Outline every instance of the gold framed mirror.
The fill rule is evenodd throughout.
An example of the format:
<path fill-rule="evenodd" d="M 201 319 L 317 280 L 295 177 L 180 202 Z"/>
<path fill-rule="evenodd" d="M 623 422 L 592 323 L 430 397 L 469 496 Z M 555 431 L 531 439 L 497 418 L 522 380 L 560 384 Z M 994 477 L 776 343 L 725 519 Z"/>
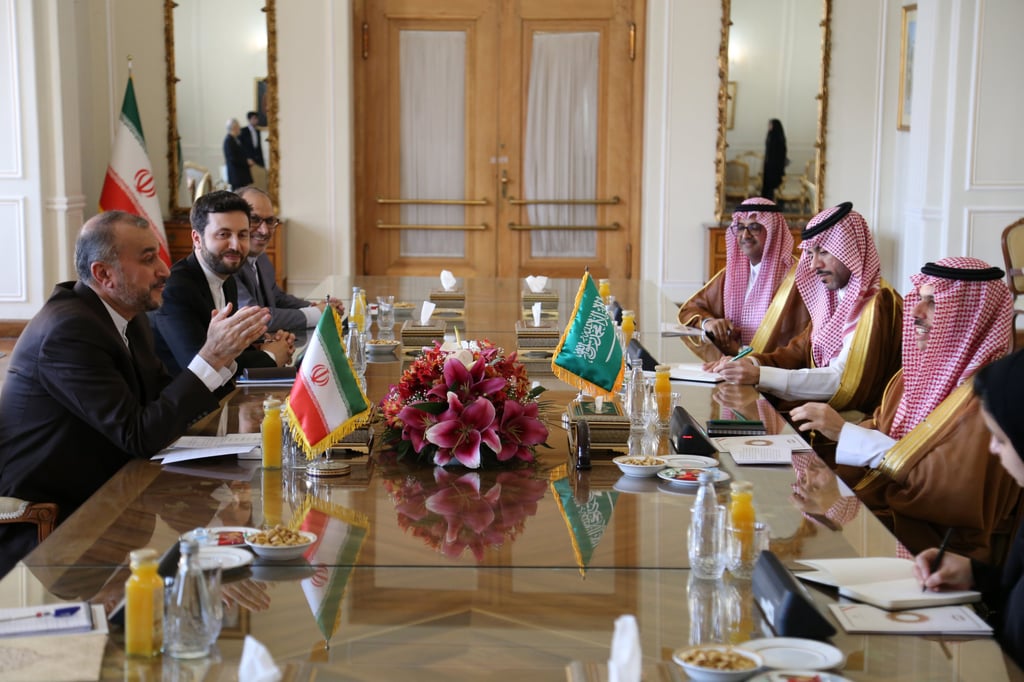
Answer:
<path fill-rule="evenodd" d="M 265 164 L 266 188 L 276 200 L 279 183 L 278 108 L 276 57 L 276 0 L 164 0 L 167 105 L 168 109 L 167 149 L 170 216 L 188 214 L 195 192 L 223 187 L 222 167 L 225 163 L 223 149 L 228 118 L 236 118 L 245 129 L 247 111 L 258 111 L 260 137 Z M 259 171 L 252 173 L 258 185 Z"/>
<path fill-rule="evenodd" d="M 719 68 L 720 78 L 716 166 L 716 221 L 728 221 L 732 208 L 746 197 L 773 193 L 776 201 L 783 204 L 788 221 L 803 221 L 821 210 L 826 166 L 826 136 L 831 39 L 831 0 L 723 0 Z M 785 134 L 786 151 L 781 160 L 772 164 L 771 159 L 779 156 L 778 145 L 765 139 L 774 119 Z M 772 191 L 773 175 L 780 184 Z"/>

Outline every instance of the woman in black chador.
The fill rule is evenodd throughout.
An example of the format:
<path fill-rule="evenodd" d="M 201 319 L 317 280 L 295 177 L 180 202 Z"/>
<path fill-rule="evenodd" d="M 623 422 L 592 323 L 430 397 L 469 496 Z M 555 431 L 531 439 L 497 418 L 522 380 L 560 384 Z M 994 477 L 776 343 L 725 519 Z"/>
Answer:
<path fill-rule="evenodd" d="M 786 139 L 782 124 L 778 119 L 770 119 L 766 141 L 763 167 L 761 196 L 774 201 L 775 192 L 782 182 L 788 160 Z"/>

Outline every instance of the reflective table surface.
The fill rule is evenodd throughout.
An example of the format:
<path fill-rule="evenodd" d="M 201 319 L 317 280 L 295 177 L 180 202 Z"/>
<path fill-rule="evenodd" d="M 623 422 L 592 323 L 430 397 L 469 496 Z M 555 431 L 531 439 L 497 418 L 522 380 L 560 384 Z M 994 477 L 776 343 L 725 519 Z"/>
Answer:
<path fill-rule="evenodd" d="M 254 526 L 301 521 L 322 536 L 313 555 L 280 565 L 261 561 L 225 573 L 225 594 L 231 603 L 213 656 L 193 663 L 125 660 L 122 634 L 113 627 L 104 658 L 103 679 L 237 679 L 243 636 L 249 633 L 267 647 L 289 680 L 435 680 L 604 679 L 615 618 L 628 613 L 638 617 L 646 680 L 686 678 L 671 656 L 677 648 L 706 641 L 736 643 L 772 635 L 753 599 L 750 580 L 699 581 L 689 574 L 685 539 L 694 492 L 659 480 L 623 478 L 608 454 L 596 453 L 591 470 L 576 470 L 562 413 L 577 395 L 551 376 L 532 375 L 551 389 L 542 396 L 550 438 L 533 465 L 474 471 L 399 460 L 377 438 L 373 453 L 337 453 L 351 464 L 351 474 L 335 479 L 310 479 L 301 468 L 262 472 L 257 463 L 224 458 L 164 467 L 145 461 L 131 462 L 0 583 L 0 606 L 82 598 L 111 607 L 122 598 L 129 551 L 143 546 L 165 551 L 186 531 L 203 526 Z M 723 452 L 720 466 L 735 479 L 753 481 L 757 517 L 770 525 L 770 548 L 792 569 L 797 558 L 895 556 L 896 539 L 852 497 L 808 500 L 798 506 L 791 498 L 798 479 L 841 496 L 832 473 L 811 452 L 794 454 L 792 465 L 739 467 Z M 1007 664 L 994 641 L 848 634 L 840 630 L 830 641 L 847 656 L 840 673 L 851 680 L 1019 680 L 1019 670 Z M 521 282 L 497 280 L 475 294 L 468 282 L 464 338 L 485 338 L 515 348 L 514 320 L 521 315 Z M 751 388 L 676 383 L 682 403 L 697 421 L 737 414 L 763 419 L 771 433 L 793 431 Z M 643 344 L 664 362 L 698 361 L 686 343 L 657 333 L 675 309 L 653 289 L 637 285 L 622 292 L 637 312 Z M 264 395 L 283 389 L 242 388 L 195 428 L 198 434 L 258 431 Z M 410 360 L 395 355 L 367 366 L 368 395 L 379 399 Z M 363 282 L 371 299 L 386 292 L 421 301 L 430 284 L 393 279 Z M 559 292 L 563 327 L 579 282 L 565 282 Z M 835 591 L 809 590 L 825 614 Z M 326 282 L 320 291 L 340 297 L 346 282 Z M 667 448 L 666 434 L 651 431 L 647 444 Z"/>

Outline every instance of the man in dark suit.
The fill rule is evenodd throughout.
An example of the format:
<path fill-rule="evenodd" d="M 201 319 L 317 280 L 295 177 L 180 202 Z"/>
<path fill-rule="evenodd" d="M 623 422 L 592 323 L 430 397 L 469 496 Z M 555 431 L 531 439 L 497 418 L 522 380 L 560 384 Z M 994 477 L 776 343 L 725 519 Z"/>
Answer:
<path fill-rule="evenodd" d="M 281 221 L 274 214 L 273 203 L 268 194 L 259 188 L 251 186 L 236 191 L 251 207 L 250 250 L 245 263 L 235 275 L 238 283 L 238 298 L 240 306 L 255 305 L 269 308 L 271 317 L 268 327 L 271 331 L 282 329 L 302 329 L 316 327 L 325 306 L 323 300 L 314 303 L 286 293 L 277 285 L 275 269 L 265 251 Z M 344 307 L 341 301 L 332 298 L 331 303 L 338 311 L 340 316 L 344 318 Z"/>
<path fill-rule="evenodd" d="M 242 129 L 238 139 L 246 157 L 252 161 L 254 165 L 265 168 L 264 158 L 261 141 L 261 133 L 258 127 L 258 116 L 257 112 L 251 111 L 247 113 L 248 126 Z"/>
<path fill-rule="evenodd" d="M 154 351 L 152 334 L 144 312 L 159 307 L 169 270 L 159 257 L 159 240 L 144 219 L 118 210 L 96 215 L 85 224 L 76 243 L 75 263 L 79 281 L 58 284 L 47 302 L 22 333 L 13 352 L 0 400 L 0 495 L 57 503 L 61 522 L 132 458 L 149 458 L 183 434 L 190 423 L 218 406 L 214 391 L 231 380 L 230 362 L 241 350 L 264 334 L 268 315 L 257 308 L 231 317 L 223 310 L 208 318 L 206 339 L 176 378 L 170 378 Z M 0 525 L 0 576 L 36 545 L 36 530 L 28 524 Z"/>
<path fill-rule="evenodd" d="M 239 122 L 233 118 L 226 123 L 227 134 L 223 142 L 223 149 L 229 185 L 233 188 L 238 188 L 252 184 L 253 178 L 249 167 L 255 163 L 247 157 L 239 139 L 241 132 Z"/>
<path fill-rule="evenodd" d="M 206 341 L 207 325 L 211 315 L 224 310 L 229 316 L 233 310 L 248 311 L 254 307 L 239 307 L 236 279 L 231 276 L 242 266 L 249 249 L 250 209 L 246 201 L 231 192 L 217 191 L 199 197 L 193 205 L 190 216 L 194 252 L 173 265 L 166 283 L 162 306 L 149 315 L 155 332 L 157 352 L 173 375 L 180 370 Z M 259 344 L 243 350 L 236 358 L 236 369 L 283 366 L 289 362 L 294 348 L 294 334 L 278 332 Z"/>

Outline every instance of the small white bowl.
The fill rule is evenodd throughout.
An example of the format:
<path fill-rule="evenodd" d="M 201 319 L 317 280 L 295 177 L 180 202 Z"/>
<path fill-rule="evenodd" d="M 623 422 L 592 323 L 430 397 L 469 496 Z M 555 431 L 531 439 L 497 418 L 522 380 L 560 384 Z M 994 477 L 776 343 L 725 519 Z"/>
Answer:
<path fill-rule="evenodd" d="M 284 545 L 276 545 L 258 544 L 250 541 L 249 536 L 246 536 L 246 545 L 259 556 L 265 559 L 277 561 L 282 561 L 295 559 L 303 555 L 310 545 L 317 540 L 317 535 L 313 533 L 304 531 L 298 531 L 306 541 L 300 544 Z"/>
<path fill-rule="evenodd" d="M 653 458 L 656 464 L 637 464 L 632 462 L 651 458 L 647 457 L 629 456 L 620 456 L 613 458 L 613 461 L 626 476 L 639 477 L 648 477 L 655 476 L 657 472 L 667 467 L 667 462 L 661 458 Z"/>
<path fill-rule="evenodd" d="M 701 645 L 677 650 L 673 655 L 673 660 L 683 667 L 688 677 L 698 682 L 739 682 L 755 675 L 764 664 L 763 658 L 757 653 L 735 647 L 720 645 Z M 708 651 L 731 652 L 736 655 L 749 660 L 753 665 L 749 668 L 735 670 L 711 668 L 690 663 L 685 660 L 691 653 L 697 651 Z"/>
<path fill-rule="evenodd" d="M 370 354 L 384 354 L 393 352 L 400 346 L 400 341 L 396 340 L 371 340 L 367 342 L 366 348 Z"/>

